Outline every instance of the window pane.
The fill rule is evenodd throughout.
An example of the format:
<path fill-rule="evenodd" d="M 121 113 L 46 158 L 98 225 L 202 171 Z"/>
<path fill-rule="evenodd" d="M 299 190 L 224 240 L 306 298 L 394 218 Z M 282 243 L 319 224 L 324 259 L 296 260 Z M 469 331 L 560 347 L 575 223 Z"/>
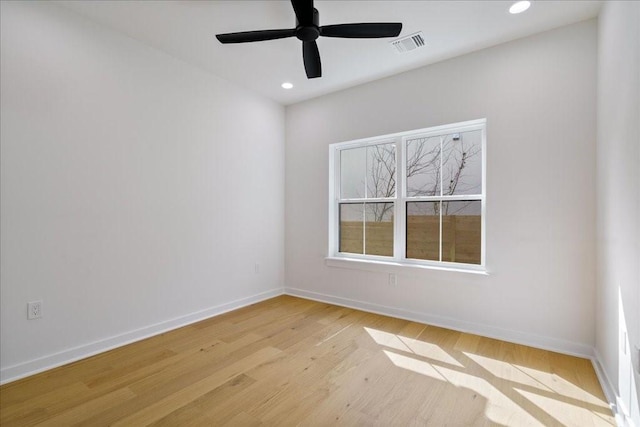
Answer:
<path fill-rule="evenodd" d="M 366 147 L 359 148 L 340 150 L 340 198 L 361 198 L 365 197 L 365 184 L 366 162 Z"/>
<path fill-rule="evenodd" d="M 444 137 L 442 146 L 443 166 L 443 179 L 442 183 L 444 195 L 455 195 L 478 194 L 482 194 L 482 134 L 480 130 L 448 135 Z"/>
<path fill-rule="evenodd" d="M 396 185 L 396 173 L 395 144 L 382 144 L 367 147 L 367 175 L 366 179 L 367 187 L 367 198 L 374 198 L 395 197 Z"/>
<path fill-rule="evenodd" d="M 352 204 L 340 204 L 339 209 L 340 221 L 339 237 L 340 241 L 339 252 L 363 254 L 364 244 L 364 204 L 360 203 L 354 203 Z"/>
<path fill-rule="evenodd" d="M 407 202 L 406 216 L 407 220 L 406 229 L 406 258 L 440 261 L 440 202 Z"/>
<path fill-rule="evenodd" d="M 442 261 L 476 264 L 480 264 L 481 260 L 481 201 L 452 201 L 450 202 L 443 202 L 442 206 L 443 212 L 442 223 Z"/>
<path fill-rule="evenodd" d="M 365 206 L 366 219 L 365 228 L 365 253 L 370 255 L 393 256 L 394 242 L 394 217 L 393 215 L 394 203 L 367 203 Z"/>
<path fill-rule="evenodd" d="M 440 136 L 436 137 L 411 139 L 407 141 L 406 183 L 407 197 L 422 196 L 435 196 L 440 195 L 440 188 L 441 184 L 440 175 Z"/>

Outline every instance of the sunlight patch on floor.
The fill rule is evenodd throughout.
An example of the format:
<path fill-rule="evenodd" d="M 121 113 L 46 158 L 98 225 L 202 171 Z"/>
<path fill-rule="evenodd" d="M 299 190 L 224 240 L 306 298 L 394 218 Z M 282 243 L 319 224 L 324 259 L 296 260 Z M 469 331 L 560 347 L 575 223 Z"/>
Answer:
<path fill-rule="evenodd" d="M 444 367 L 436 367 L 437 371 L 446 378 L 448 382 L 458 387 L 463 387 L 472 390 L 486 398 L 487 402 L 486 406 L 485 413 L 489 418 L 503 424 L 510 425 L 544 425 L 540 421 L 523 409 L 518 403 L 494 386 L 490 381 L 482 377 L 451 369 Z"/>
<path fill-rule="evenodd" d="M 468 352 L 463 352 L 463 354 L 472 360 L 494 376 L 505 380 L 514 382 L 550 392 L 554 391 L 535 378 L 524 372 L 518 367 L 502 361 Z"/>
<path fill-rule="evenodd" d="M 609 427 L 615 424 L 613 418 L 605 414 L 598 411 L 593 411 L 567 402 L 560 399 L 548 397 L 534 393 L 522 390 L 516 388 L 515 391 L 520 394 L 531 402 L 545 411 L 562 423 L 563 425 L 582 426 Z M 607 421 L 602 415 L 610 419 Z M 599 416 L 594 417 L 594 413 Z"/>
<path fill-rule="evenodd" d="M 442 381 L 447 381 L 430 363 L 395 353 L 384 349 L 383 351 L 395 366 Z"/>
<path fill-rule="evenodd" d="M 551 373 L 516 364 L 513 364 L 467 352 L 464 352 L 464 354 L 493 375 L 499 378 L 560 395 L 561 397 L 565 397 L 577 400 L 604 408 L 608 408 L 608 404 L 601 399 L 595 396 L 565 379 L 556 373 Z"/>
<path fill-rule="evenodd" d="M 440 347 L 434 344 L 374 329 L 365 327 L 366 332 L 372 337 L 377 344 L 397 350 L 417 355 L 435 360 L 441 362 L 457 366 L 462 368 L 463 366 Z"/>
<path fill-rule="evenodd" d="M 440 381 L 446 382 L 456 387 L 473 391 L 485 399 L 485 416 L 496 423 L 507 425 L 545 425 L 549 423 L 580 426 L 588 425 L 603 426 L 612 426 L 614 422 L 606 402 L 564 378 L 560 373 L 548 372 L 472 353 L 467 351 L 450 353 L 434 344 L 370 328 L 365 327 L 366 332 L 379 345 L 388 348 L 381 350 L 395 366 Z M 566 372 L 565 378 L 570 378 L 571 372 Z"/>
<path fill-rule="evenodd" d="M 494 422 L 503 423 L 507 421 L 514 422 L 518 425 L 544 425 L 533 417 L 483 378 L 471 375 L 455 370 L 433 365 L 427 362 L 386 350 L 382 350 L 395 366 L 435 379 L 447 382 L 454 386 L 471 390 L 486 399 L 485 415 Z"/>
<path fill-rule="evenodd" d="M 545 372 L 519 365 L 513 365 L 518 369 L 527 374 L 554 392 L 562 396 L 570 398 L 593 405 L 599 406 L 608 410 L 609 406 L 606 402 L 558 375 L 553 373 Z"/>

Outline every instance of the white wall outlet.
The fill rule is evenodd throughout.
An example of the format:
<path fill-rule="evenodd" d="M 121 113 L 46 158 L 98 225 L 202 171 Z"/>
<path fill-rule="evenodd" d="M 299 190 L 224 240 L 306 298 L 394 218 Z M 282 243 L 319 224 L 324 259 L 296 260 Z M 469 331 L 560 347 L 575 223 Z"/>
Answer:
<path fill-rule="evenodd" d="M 390 273 L 389 276 L 388 280 L 389 286 L 395 288 L 397 285 L 397 275 L 394 273 Z"/>
<path fill-rule="evenodd" d="M 260 271 L 260 265 L 259 263 L 255 263 L 254 267 L 254 271 L 257 275 Z"/>
<path fill-rule="evenodd" d="M 27 303 L 27 307 L 28 311 L 27 316 L 29 320 L 40 318 L 42 317 L 42 302 L 41 300 L 39 301 L 35 301 L 29 302 Z"/>

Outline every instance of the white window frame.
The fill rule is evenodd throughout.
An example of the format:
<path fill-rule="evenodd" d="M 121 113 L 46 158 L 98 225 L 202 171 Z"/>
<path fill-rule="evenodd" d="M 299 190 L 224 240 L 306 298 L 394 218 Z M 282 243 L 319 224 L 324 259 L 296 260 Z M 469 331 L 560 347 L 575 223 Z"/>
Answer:
<path fill-rule="evenodd" d="M 475 272 L 486 272 L 486 124 L 486 119 L 474 120 L 367 138 L 331 144 L 329 148 L 329 220 L 328 261 L 338 261 L 338 263 L 327 262 L 329 265 L 344 266 L 342 261 L 355 261 L 356 268 L 371 265 L 427 268 Z M 406 203 L 413 201 L 445 201 L 468 200 L 472 198 L 481 202 L 481 264 L 470 264 L 455 262 L 411 259 L 406 258 Z M 481 173 L 482 193 L 474 195 L 432 196 L 418 196 L 406 197 L 406 150 L 407 140 L 440 136 L 481 130 Z M 396 185 L 395 198 L 370 198 L 340 199 L 340 152 L 343 150 L 389 143 L 394 143 L 396 152 Z M 394 257 L 339 252 L 339 205 L 346 202 L 357 202 L 361 203 L 384 202 L 394 203 Z"/>

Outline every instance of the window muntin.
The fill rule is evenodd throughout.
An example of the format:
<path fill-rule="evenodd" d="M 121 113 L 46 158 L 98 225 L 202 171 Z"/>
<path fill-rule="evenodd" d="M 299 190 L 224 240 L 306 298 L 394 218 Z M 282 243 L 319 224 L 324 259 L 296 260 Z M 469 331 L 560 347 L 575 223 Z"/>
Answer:
<path fill-rule="evenodd" d="M 468 264 L 481 264 L 482 208 L 480 200 L 460 200 L 458 201 L 427 201 L 407 202 L 406 217 L 406 258 L 413 259 L 450 262 Z"/>
<path fill-rule="evenodd" d="M 379 143 L 351 148 L 346 148 L 339 151 L 340 171 L 340 187 L 339 196 L 340 200 L 394 198 L 396 193 L 396 156 L 395 143 Z"/>
<path fill-rule="evenodd" d="M 339 203 L 339 252 L 344 253 L 385 256 L 393 256 L 394 246 L 394 228 L 393 203 L 375 202 L 371 203 Z"/>
<path fill-rule="evenodd" d="M 330 225 L 329 254 L 333 257 L 387 260 L 397 263 L 479 268 L 484 267 L 484 214 L 485 208 L 484 179 L 486 124 L 485 119 L 331 145 L 330 156 L 333 160 L 331 174 Z"/>
<path fill-rule="evenodd" d="M 406 163 L 405 167 L 406 175 L 406 197 L 461 195 L 482 195 L 482 130 L 473 130 L 429 137 L 416 137 L 406 138 Z"/>
<path fill-rule="evenodd" d="M 406 192 L 407 196 L 431 196 L 440 195 L 441 191 L 441 179 L 440 175 L 441 163 L 441 138 L 438 136 L 434 137 L 419 137 L 411 138 L 406 140 L 406 162 L 405 166 L 406 176 Z"/>
<path fill-rule="evenodd" d="M 481 264 L 481 201 L 477 200 L 461 200 L 459 201 L 450 201 L 442 202 L 442 261 L 454 262 L 472 264 Z"/>
<path fill-rule="evenodd" d="M 441 202 L 423 201 L 406 203 L 406 257 L 412 259 L 440 261 L 440 221 L 439 206 Z"/>
<path fill-rule="evenodd" d="M 394 257 L 394 237 L 395 227 L 394 223 L 397 187 L 396 182 L 396 142 L 378 142 L 339 150 L 339 198 L 337 204 L 339 219 L 338 233 L 339 253 Z"/>

